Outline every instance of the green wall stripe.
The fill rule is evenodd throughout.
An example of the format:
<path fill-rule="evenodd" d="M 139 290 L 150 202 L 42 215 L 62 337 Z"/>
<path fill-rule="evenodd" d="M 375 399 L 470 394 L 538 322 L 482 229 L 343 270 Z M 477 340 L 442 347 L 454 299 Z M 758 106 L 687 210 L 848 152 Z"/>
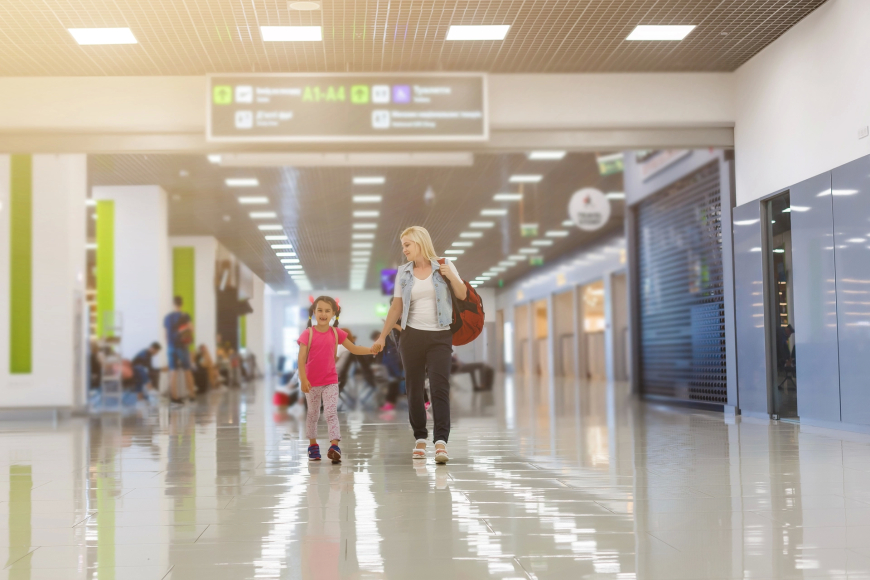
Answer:
<path fill-rule="evenodd" d="M 10 374 L 27 374 L 32 372 L 32 229 L 33 224 L 32 191 L 32 155 L 11 155 L 10 216 Z"/>
<path fill-rule="evenodd" d="M 196 324 L 195 314 L 196 310 L 195 297 L 195 247 L 173 247 L 173 296 L 181 296 L 183 300 L 183 305 L 182 310 L 188 314 L 194 324 L 194 332 L 196 329 Z M 196 341 L 194 340 L 190 346 L 192 351 L 195 347 Z"/>
<path fill-rule="evenodd" d="M 97 244 L 96 257 L 97 314 L 98 336 L 104 336 L 104 327 L 105 313 L 115 311 L 114 298 L 114 200 L 98 200 L 96 207 L 97 222 L 96 227 L 96 240 Z"/>
<path fill-rule="evenodd" d="M 239 318 L 240 332 L 240 348 L 247 348 L 247 316 L 242 316 Z"/>

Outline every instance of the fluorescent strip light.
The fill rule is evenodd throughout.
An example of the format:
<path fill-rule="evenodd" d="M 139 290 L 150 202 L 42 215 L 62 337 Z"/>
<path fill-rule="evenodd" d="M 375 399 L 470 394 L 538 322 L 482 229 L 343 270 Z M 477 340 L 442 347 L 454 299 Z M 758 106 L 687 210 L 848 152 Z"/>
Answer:
<path fill-rule="evenodd" d="M 453 41 L 488 40 L 490 41 L 503 40 L 510 29 L 510 25 L 451 25 L 446 36 L 446 40 Z"/>
<path fill-rule="evenodd" d="M 557 238 L 566 237 L 570 234 L 569 233 L 568 231 L 560 230 L 552 230 L 545 233 L 546 237 Z"/>
<path fill-rule="evenodd" d="M 473 228 L 486 229 L 494 227 L 495 223 L 491 221 L 476 221 L 470 223 L 469 227 Z"/>
<path fill-rule="evenodd" d="M 522 254 L 536 254 L 540 252 L 539 248 L 523 248 L 518 251 Z"/>
<path fill-rule="evenodd" d="M 486 281 L 491 280 L 491 277 L 489 276 L 479 276 L 474 279 L 477 281 Z"/>
<path fill-rule="evenodd" d="M 484 271 L 483 276 L 495 276 L 499 273 L 490 270 L 490 271 L 485 272 Z"/>
<path fill-rule="evenodd" d="M 371 256 L 371 252 L 370 250 L 368 251 L 354 251 L 350 254 L 354 257 L 369 257 Z"/>
<path fill-rule="evenodd" d="M 297 253 L 293 252 L 277 252 L 276 255 L 278 257 L 295 257 Z"/>
<path fill-rule="evenodd" d="M 509 180 L 510 183 L 538 183 L 543 179 L 543 175 L 531 174 L 518 174 L 510 176 Z"/>
<path fill-rule="evenodd" d="M 507 260 L 499 262 L 499 266 L 505 267 L 511 267 L 516 265 L 516 262 L 512 260 Z"/>
<path fill-rule="evenodd" d="M 372 230 L 377 228 L 377 224 L 373 223 L 354 223 L 352 227 L 356 230 Z"/>
<path fill-rule="evenodd" d="M 257 178 L 225 178 L 225 184 L 229 187 L 255 187 L 259 186 L 259 182 Z"/>
<path fill-rule="evenodd" d="M 370 257 L 354 257 L 350 260 L 352 264 L 361 265 L 365 265 L 369 264 L 370 260 Z"/>
<path fill-rule="evenodd" d="M 463 255 L 465 252 L 465 250 L 445 250 L 444 254 L 449 255 Z"/>
<path fill-rule="evenodd" d="M 300 265 L 288 265 L 284 268 L 288 271 L 295 271 L 302 270 L 303 267 Z"/>
<path fill-rule="evenodd" d="M 606 199 L 617 200 L 624 200 L 626 196 L 624 192 L 610 192 L 605 195 Z"/>
<path fill-rule="evenodd" d="M 376 218 L 380 216 L 380 212 L 375 210 L 360 210 L 356 211 L 353 211 L 353 218 Z"/>
<path fill-rule="evenodd" d="M 266 212 L 250 212 L 248 216 L 252 219 L 273 219 L 277 217 L 277 212 Z"/>
<path fill-rule="evenodd" d="M 455 243 L 451 243 L 452 247 L 471 247 L 474 245 L 473 242 L 453 242 Z"/>
<path fill-rule="evenodd" d="M 567 151 L 533 151 L 528 154 L 528 160 L 536 160 L 540 161 L 547 160 L 559 160 L 563 159 L 566 155 Z"/>
<path fill-rule="evenodd" d="M 272 244 L 271 247 L 273 249 L 292 249 L 293 246 L 290 244 Z"/>
<path fill-rule="evenodd" d="M 355 240 L 371 240 L 375 238 L 375 235 L 371 233 L 356 233 L 352 234 L 352 239 Z"/>
<path fill-rule="evenodd" d="M 555 243 L 554 242 L 553 240 L 533 240 L 531 243 L 532 246 L 551 246 Z"/>
<path fill-rule="evenodd" d="M 300 263 L 299 259 L 293 258 L 288 258 L 284 259 L 280 259 L 281 263 L 288 264 L 298 264 Z"/>
<path fill-rule="evenodd" d="M 266 241 L 267 240 L 272 241 L 287 240 L 289 236 L 283 235 L 269 235 L 265 236 Z"/>
<path fill-rule="evenodd" d="M 352 199 L 354 203 L 380 203 L 382 200 L 382 195 L 354 195 Z"/>
<path fill-rule="evenodd" d="M 679 41 L 684 39 L 696 27 L 693 25 L 637 25 L 625 40 L 636 41 Z"/>
<path fill-rule="evenodd" d="M 208 157 L 207 158 L 210 163 L 217 164 L 221 163 L 223 157 L 219 154 L 210 154 L 206 156 Z"/>
<path fill-rule="evenodd" d="M 98 204 L 96 199 L 89 198 L 85 200 L 85 203 L 86 207 L 94 207 Z"/>
<path fill-rule="evenodd" d="M 321 26 L 260 26 L 261 37 L 264 42 L 287 42 L 310 41 L 322 41 L 322 30 Z"/>
<path fill-rule="evenodd" d="M 572 227 L 575 225 L 573 221 L 571 220 L 564 220 L 561 225 L 563 226 L 561 227 Z"/>
<path fill-rule="evenodd" d="M 279 224 L 262 224 L 258 225 L 258 229 L 262 231 L 279 231 L 283 229 L 283 226 Z"/>
<path fill-rule="evenodd" d="M 499 216 L 505 216 L 509 213 L 507 209 L 484 209 L 480 212 L 482 216 L 488 216 L 492 217 Z"/>
<path fill-rule="evenodd" d="M 353 185 L 381 185 L 385 183 L 385 177 L 381 176 L 359 176 L 353 178 Z"/>
<path fill-rule="evenodd" d="M 497 273 L 501 273 L 506 271 L 508 269 L 504 267 L 494 267 L 489 270 L 492 272 Z"/>
<path fill-rule="evenodd" d="M 512 255 L 507 257 L 509 258 L 507 259 L 511 260 L 518 261 L 517 262 L 525 260 L 527 256 L 521 255 Z"/>
<path fill-rule="evenodd" d="M 478 239 L 483 237 L 483 233 L 481 232 L 463 232 L 458 236 L 461 238 L 471 238 Z"/>
<path fill-rule="evenodd" d="M 238 198 L 239 204 L 266 204 L 269 202 L 269 198 L 264 196 L 243 196 Z"/>
<path fill-rule="evenodd" d="M 523 198 L 523 194 L 519 193 L 499 193 L 494 195 L 494 201 L 510 202 L 511 201 L 521 201 Z"/>
<path fill-rule="evenodd" d="M 69 28 L 68 30 L 79 45 L 104 45 L 135 44 L 139 43 L 129 28 L 124 27 L 120 28 Z"/>
<path fill-rule="evenodd" d="M 357 249 L 369 249 L 373 247 L 373 243 L 352 243 L 352 248 Z"/>

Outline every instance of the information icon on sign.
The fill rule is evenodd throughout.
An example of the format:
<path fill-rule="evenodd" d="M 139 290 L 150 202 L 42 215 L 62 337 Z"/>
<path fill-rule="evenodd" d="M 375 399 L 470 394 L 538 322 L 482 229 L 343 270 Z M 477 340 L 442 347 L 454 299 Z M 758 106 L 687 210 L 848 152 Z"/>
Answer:
<path fill-rule="evenodd" d="M 235 87 L 235 101 L 238 103 L 253 103 L 253 89 L 251 85 L 239 85 Z"/>
<path fill-rule="evenodd" d="M 390 102 L 390 98 L 391 88 L 389 85 L 374 85 L 371 89 L 371 94 L 372 102 L 378 104 L 386 104 Z"/>
<path fill-rule="evenodd" d="M 372 127 L 375 129 L 388 129 L 390 126 L 390 112 L 387 110 L 374 110 L 372 113 Z"/>
<path fill-rule="evenodd" d="M 240 110 L 235 112 L 235 127 L 238 129 L 251 129 L 253 126 L 253 112 L 249 110 Z"/>

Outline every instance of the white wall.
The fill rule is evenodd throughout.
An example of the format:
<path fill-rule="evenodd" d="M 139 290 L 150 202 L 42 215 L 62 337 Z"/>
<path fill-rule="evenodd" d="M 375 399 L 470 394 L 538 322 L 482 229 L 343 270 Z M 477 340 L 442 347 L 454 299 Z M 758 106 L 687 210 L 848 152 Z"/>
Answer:
<path fill-rule="evenodd" d="M 217 312 L 215 281 L 215 276 L 218 242 L 214 237 L 206 236 L 174 236 L 169 238 L 170 247 L 193 247 L 195 262 L 195 332 L 197 345 L 205 344 L 214 358 L 216 352 Z M 171 268 L 172 260 L 172 254 L 170 249 L 169 263 Z"/>
<path fill-rule="evenodd" d="M 870 77 L 867 64 L 870 53 L 870 3 L 866 0 L 829 0 L 734 73 L 737 91 L 735 141 L 736 192 L 738 205 L 771 193 L 870 153 L 870 138 L 858 139 L 858 128 L 870 124 Z"/>
<path fill-rule="evenodd" d="M 158 186 L 102 186 L 93 188 L 92 198 L 99 200 L 114 200 L 115 275 L 114 286 L 115 310 L 121 312 L 123 317 L 122 353 L 129 359 L 156 339 L 165 346 L 160 356 L 165 358 L 165 347 L 166 335 L 162 319 L 173 309 L 171 290 L 172 268 L 168 234 L 168 212 L 166 192 Z"/>
<path fill-rule="evenodd" d="M 86 156 L 82 155 L 33 155 L 33 168 L 32 325 L 32 373 L 28 375 L 9 375 L 9 229 L 8 224 L 9 192 L 9 155 L 1 155 L 0 163 L 0 239 L 7 240 L 0 247 L 0 366 L 0 407 L 71 407 L 83 404 L 85 384 L 85 313 L 84 309 L 86 216 L 85 203 L 87 188 Z M 75 317 L 77 313 L 81 316 L 77 325 Z"/>
<path fill-rule="evenodd" d="M 261 370 L 265 370 L 266 353 L 266 339 L 265 284 L 260 278 L 253 274 L 252 294 L 250 298 L 250 304 L 254 312 L 247 315 L 246 328 L 246 350 L 255 355 L 258 365 Z"/>

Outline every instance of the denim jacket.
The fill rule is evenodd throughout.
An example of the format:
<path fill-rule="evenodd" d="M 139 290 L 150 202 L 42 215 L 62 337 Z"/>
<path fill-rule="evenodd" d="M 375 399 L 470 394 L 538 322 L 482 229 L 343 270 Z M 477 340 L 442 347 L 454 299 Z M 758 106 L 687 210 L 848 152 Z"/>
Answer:
<path fill-rule="evenodd" d="M 432 272 L 432 279 L 434 284 L 436 297 L 436 312 L 439 327 L 444 330 L 449 330 L 453 317 L 453 305 L 448 283 L 441 275 L 439 270 L 440 264 L 435 260 L 431 260 Z M 405 329 L 411 302 L 411 292 L 414 284 L 417 280 L 413 273 L 414 262 L 409 262 L 399 268 L 399 282 L 401 286 L 403 309 L 401 327 Z"/>

